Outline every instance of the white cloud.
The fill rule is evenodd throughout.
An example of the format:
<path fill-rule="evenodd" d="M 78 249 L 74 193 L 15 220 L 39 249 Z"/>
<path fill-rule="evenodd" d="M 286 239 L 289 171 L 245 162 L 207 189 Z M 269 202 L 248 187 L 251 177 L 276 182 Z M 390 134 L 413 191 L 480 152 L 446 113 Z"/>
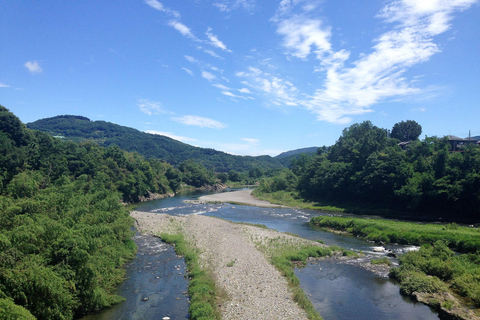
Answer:
<path fill-rule="evenodd" d="M 221 41 L 219 40 L 217 36 L 211 33 L 212 28 L 208 28 L 206 34 L 209 39 L 211 44 L 216 47 L 221 49 L 224 51 L 231 52 L 231 50 L 227 49 L 226 45 Z"/>
<path fill-rule="evenodd" d="M 256 6 L 256 0 L 220 0 L 213 3 L 213 6 L 217 7 L 220 11 L 225 12 L 229 12 L 237 9 L 242 8 L 248 11 L 252 11 Z"/>
<path fill-rule="evenodd" d="M 268 73 L 264 72 L 257 68 L 253 67 L 249 67 L 247 71 L 236 72 L 236 76 L 242 78 L 248 78 L 250 82 L 242 81 L 242 84 L 250 86 L 251 88 L 261 92 L 266 96 L 270 98 L 272 103 L 279 106 L 285 105 L 290 106 L 295 106 L 299 104 L 299 101 L 297 97 L 298 89 L 290 82 Z M 244 93 L 251 93 L 248 88 L 243 88 L 238 91 Z"/>
<path fill-rule="evenodd" d="M 245 141 L 252 145 L 258 145 L 260 141 L 259 139 L 249 138 L 242 138 L 241 140 Z"/>
<path fill-rule="evenodd" d="M 274 79 L 261 74 L 253 82 L 250 78 L 249 83 L 255 85 L 265 92 L 273 94 L 278 98 L 274 103 L 296 103 L 302 105 L 315 114 L 319 120 L 344 124 L 352 121 L 352 116 L 372 111 L 371 107 L 387 98 L 400 97 L 420 93 L 425 91 L 413 86 L 415 78 L 411 81 L 404 76 L 405 72 L 413 66 L 427 61 L 440 50 L 433 37 L 449 29 L 454 12 L 468 8 L 477 0 L 422 0 L 403 0 L 393 1 L 382 9 L 377 17 L 383 19 L 386 25 L 392 27 L 375 39 L 370 53 L 364 53 L 355 61 L 350 61 L 350 67 L 344 66 L 350 57 L 350 52 L 344 49 L 334 51 L 330 42 L 332 27 L 324 27 L 321 20 L 310 18 L 307 11 L 311 11 L 313 7 L 304 5 L 308 1 L 294 0 L 282 0 L 276 15 L 272 20 L 277 24 L 277 33 L 283 37 L 283 44 L 290 54 L 301 59 L 305 59 L 314 52 L 320 64 L 314 71 L 324 73 L 325 79 L 321 87 L 317 88 L 310 97 L 296 100 L 293 91 L 289 91 L 286 82 L 277 81 L 277 91 L 274 92 Z M 237 76 L 251 76 L 251 72 L 237 73 Z M 296 12 L 299 3 L 301 14 Z"/>
<path fill-rule="evenodd" d="M 43 70 L 40 65 L 38 61 L 34 60 L 32 61 L 28 61 L 23 65 L 32 73 L 41 73 Z"/>
<path fill-rule="evenodd" d="M 192 142 L 197 141 L 197 139 L 180 136 L 174 134 L 169 132 L 165 132 L 154 130 L 148 130 L 144 132 L 151 134 L 164 136 L 183 142 Z"/>
<path fill-rule="evenodd" d="M 171 118 L 175 121 L 186 125 L 204 127 L 216 129 L 222 129 L 226 127 L 226 125 L 222 123 L 215 120 L 203 117 L 191 115 L 187 115 L 182 117 L 177 117 Z"/>
<path fill-rule="evenodd" d="M 216 78 L 216 76 L 211 73 L 206 71 L 202 71 L 202 77 L 210 81 Z"/>
<path fill-rule="evenodd" d="M 177 18 L 180 18 L 180 16 L 179 12 L 169 9 L 164 7 L 163 4 L 156 0 L 145 0 L 145 3 L 151 7 L 157 10 L 171 15 Z"/>
<path fill-rule="evenodd" d="M 219 89 L 229 91 L 227 90 L 231 90 L 230 88 L 224 85 L 220 84 L 213 84 L 213 86 Z"/>
<path fill-rule="evenodd" d="M 180 22 L 175 20 L 171 20 L 168 24 L 170 26 L 174 28 L 182 34 L 182 35 L 192 39 L 196 40 L 196 38 L 188 27 Z"/>
<path fill-rule="evenodd" d="M 187 73 L 192 76 L 194 75 L 192 71 L 190 69 L 183 67 L 181 68 Z"/>
<path fill-rule="evenodd" d="M 138 99 L 137 101 L 137 105 L 141 111 L 142 112 L 148 115 L 161 114 L 165 114 L 169 113 L 168 111 L 164 110 L 160 102 L 151 101 L 147 99 Z"/>
<path fill-rule="evenodd" d="M 196 63 L 199 61 L 195 58 L 187 55 L 183 56 L 190 62 L 192 63 Z"/>
<path fill-rule="evenodd" d="M 7 88 L 11 86 L 8 85 L 0 82 L 0 88 Z"/>
<path fill-rule="evenodd" d="M 330 50 L 331 46 L 329 40 L 331 34 L 330 27 L 322 28 L 322 23 L 320 20 L 308 19 L 302 16 L 294 16 L 289 19 L 281 21 L 277 29 L 277 32 L 284 37 L 284 45 L 288 50 L 292 51 L 294 56 L 304 59 L 311 53 L 313 47 L 317 48 L 313 50 L 317 53 L 317 58 L 321 58 L 322 54 Z"/>
<path fill-rule="evenodd" d="M 217 58 L 221 58 L 221 56 L 220 56 L 213 51 L 208 49 L 204 49 L 203 51 L 208 54 L 212 56 L 213 57 Z"/>

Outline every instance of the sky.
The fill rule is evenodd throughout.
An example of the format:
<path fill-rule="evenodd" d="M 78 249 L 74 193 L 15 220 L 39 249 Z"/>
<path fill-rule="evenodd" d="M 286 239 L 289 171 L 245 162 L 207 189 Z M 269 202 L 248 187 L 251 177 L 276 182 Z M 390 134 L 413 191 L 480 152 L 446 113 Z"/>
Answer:
<path fill-rule="evenodd" d="M 150 0 L 15 1 L 0 0 L 0 103 L 26 123 L 59 115 L 79 115 L 110 122 L 151 133 L 165 135 L 191 145 L 210 148 L 238 155 L 277 155 L 282 152 L 307 147 L 332 145 L 350 125 L 368 120 L 378 127 L 390 129 L 399 121 L 414 120 L 423 127 L 422 137 L 453 135 L 464 137 L 480 135 L 480 0 L 401 0 L 397 1 L 319 0 Z"/>

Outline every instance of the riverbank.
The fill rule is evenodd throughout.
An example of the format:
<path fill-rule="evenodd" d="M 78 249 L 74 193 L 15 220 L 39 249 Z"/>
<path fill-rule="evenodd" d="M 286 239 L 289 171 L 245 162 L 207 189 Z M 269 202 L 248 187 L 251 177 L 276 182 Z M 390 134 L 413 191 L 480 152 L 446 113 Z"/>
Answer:
<path fill-rule="evenodd" d="M 217 304 L 223 319 L 308 319 L 307 313 L 294 301 L 294 296 L 286 278 L 268 261 L 268 253 L 261 251 L 256 247 L 264 247 L 274 242 L 277 246 L 280 241 L 286 246 L 309 246 L 324 247 L 319 243 L 292 236 L 272 230 L 247 225 L 231 223 L 220 219 L 197 215 L 178 217 L 161 214 L 134 211 L 130 214 L 136 221 L 137 229 L 144 234 L 158 235 L 162 233 L 175 234 L 182 234 L 188 242 L 198 249 L 200 253 L 199 257 L 204 270 L 210 270 L 220 291 L 224 293 Z"/>
<path fill-rule="evenodd" d="M 256 198 L 252 195 L 253 189 L 247 189 L 249 190 L 244 190 L 228 192 L 220 193 L 213 194 L 199 197 L 198 200 L 189 201 L 195 203 L 212 203 L 220 202 L 231 203 L 241 205 L 245 205 L 263 207 L 285 208 L 287 206 L 276 204 L 264 200 L 260 200 Z"/>

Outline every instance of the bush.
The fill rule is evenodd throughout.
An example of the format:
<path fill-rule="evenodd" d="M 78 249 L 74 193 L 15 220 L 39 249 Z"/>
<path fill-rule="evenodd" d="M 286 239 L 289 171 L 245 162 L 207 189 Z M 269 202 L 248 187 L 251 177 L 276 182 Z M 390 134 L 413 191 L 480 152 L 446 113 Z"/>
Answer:
<path fill-rule="evenodd" d="M 410 295 L 415 292 L 436 293 L 444 292 L 448 291 L 448 286 L 439 279 L 433 276 L 429 276 L 423 273 L 415 271 L 409 270 L 396 274 L 400 279 L 400 290 L 402 294 Z"/>

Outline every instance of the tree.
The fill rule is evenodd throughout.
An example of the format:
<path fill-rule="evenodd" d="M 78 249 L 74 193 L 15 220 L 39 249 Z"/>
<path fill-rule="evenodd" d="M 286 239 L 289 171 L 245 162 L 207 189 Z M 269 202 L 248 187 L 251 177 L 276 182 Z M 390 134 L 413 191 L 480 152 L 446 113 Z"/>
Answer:
<path fill-rule="evenodd" d="M 391 138 L 397 139 L 401 141 L 406 141 L 417 140 L 422 132 L 422 127 L 416 121 L 410 120 L 402 121 L 394 125 L 391 132 Z"/>

